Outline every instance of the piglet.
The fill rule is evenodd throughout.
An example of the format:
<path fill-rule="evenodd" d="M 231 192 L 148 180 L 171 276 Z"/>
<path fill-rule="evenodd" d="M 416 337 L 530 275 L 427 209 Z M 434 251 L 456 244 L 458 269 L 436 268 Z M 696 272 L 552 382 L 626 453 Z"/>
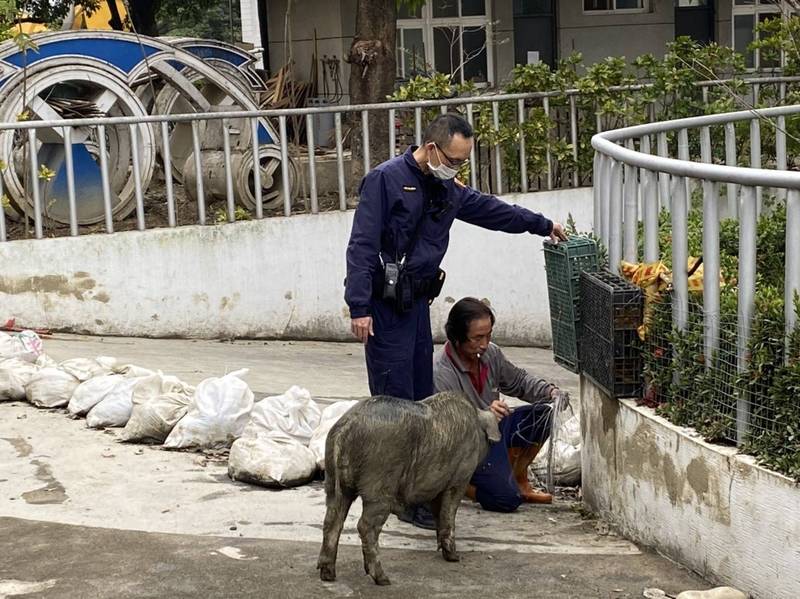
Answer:
<path fill-rule="evenodd" d="M 491 412 L 479 410 L 461 392 L 443 392 L 418 402 L 382 396 L 367 399 L 350 409 L 330 430 L 326 443 L 325 468 L 326 511 L 322 546 L 317 567 L 324 582 L 336 579 L 335 566 L 340 535 L 351 504 L 358 496 L 362 498 L 363 509 L 357 528 L 361 539 L 365 570 L 379 586 L 391 584 L 380 563 L 377 538 L 390 513 L 399 514 L 412 506 L 430 502 L 436 523 L 438 545 L 446 561 L 459 561 L 454 538 L 455 516 L 471 476 L 488 451 L 489 443 L 500 441 L 500 433 L 495 416 Z"/>

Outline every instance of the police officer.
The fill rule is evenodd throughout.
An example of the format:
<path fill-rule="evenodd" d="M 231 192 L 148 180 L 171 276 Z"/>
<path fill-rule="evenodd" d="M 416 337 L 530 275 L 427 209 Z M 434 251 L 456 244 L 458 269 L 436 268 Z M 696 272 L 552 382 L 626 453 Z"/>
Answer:
<path fill-rule="evenodd" d="M 364 344 L 371 395 L 388 395 L 413 400 L 423 399 L 433 394 L 432 341 L 429 305 L 440 290 L 444 274 L 438 269 L 449 243 L 449 230 L 455 218 L 484 228 L 512 233 L 531 233 L 550 237 L 555 241 L 567 239 L 562 225 L 522 207 L 508 204 L 491 195 L 483 194 L 455 180 L 456 172 L 469 158 L 474 143 L 472 126 L 458 114 L 449 113 L 436 117 L 425 130 L 422 147 L 411 146 L 406 152 L 379 165 L 364 177 L 359 190 L 360 201 L 356 211 L 346 254 L 347 264 L 345 298 L 350 310 L 352 333 Z"/>

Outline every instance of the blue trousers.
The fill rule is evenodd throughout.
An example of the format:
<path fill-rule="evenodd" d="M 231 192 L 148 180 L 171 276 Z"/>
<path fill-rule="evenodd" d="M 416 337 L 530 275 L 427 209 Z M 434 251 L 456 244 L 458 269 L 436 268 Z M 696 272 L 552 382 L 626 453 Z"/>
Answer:
<path fill-rule="evenodd" d="M 365 350 L 369 384 L 371 395 L 387 395 L 410 400 L 422 400 L 433 394 L 433 345 L 431 329 L 429 305 L 425 298 L 415 302 L 411 311 L 400 315 L 389 303 L 379 299 L 373 299 L 371 306 L 374 336 L 369 338 Z"/>
<path fill-rule="evenodd" d="M 541 444 L 549 437 L 551 425 L 552 409 L 549 404 L 533 404 L 519 407 L 499 422 L 502 437 L 501 441 L 491 445 L 487 456 L 474 473 L 470 483 L 476 487 L 476 499 L 485 510 L 500 512 L 514 512 L 523 501 L 520 495 L 508 454 L 508 449 L 512 447 L 527 448 L 534 444 Z"/>

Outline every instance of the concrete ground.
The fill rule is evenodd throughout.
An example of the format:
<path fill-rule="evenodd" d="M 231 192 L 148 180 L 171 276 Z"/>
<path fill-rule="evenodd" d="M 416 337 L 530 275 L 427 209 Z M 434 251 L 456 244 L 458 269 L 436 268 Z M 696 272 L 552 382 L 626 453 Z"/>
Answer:
<path fill-rule="evenodd" d="M 493 514 L 465 501 L 459 511 L 456 536 L 463 561 L 450 565 L 435 554 L 435 535 L 390 518 L 381 537 L 384 565 L 394 586 L 378 589 L 364 576 L 355 526 L 361 507 L 354 504 L 343 534 L 336 583 L 320 583 L 315 568 L 324 511 L 324 495 L 320 481 L 293 490 L 273 491 L 229 480 L 225 456 L 167 451 L 154 447 L 117 443 L 117 430 L 94 431 L 60 411 L 39 410 L 26 403 L 0 403 L 0 598 L 20 595 L 52 598 L 137 597 L 306 597 L 311 596 L 632 598 L 641 596 L 646 587 L 658 587 L 674 595 L 688 588 L 705 588 L 703 581 L 668 561 L 614 535 L 603 523 L 584 516 L 575 497 L 565 493 L 551 506 L 524 506 L 514 514 Z M 367 394 L 362 349 L 354 344 L 245 341 L 229 342 L 96 338 L 59 335 L 45 341 L 45 351 L 57 360 L 106 355 L 178 376 L 191 383 L 243 367 L 251 368 L 247 380 L 258 396 L 279 393 L 297 383 L 325 402 Z M 577 378 L 554 364 L 548 349 L 506 348 L 511 361 L 559 384 L 577 398 Z"/>

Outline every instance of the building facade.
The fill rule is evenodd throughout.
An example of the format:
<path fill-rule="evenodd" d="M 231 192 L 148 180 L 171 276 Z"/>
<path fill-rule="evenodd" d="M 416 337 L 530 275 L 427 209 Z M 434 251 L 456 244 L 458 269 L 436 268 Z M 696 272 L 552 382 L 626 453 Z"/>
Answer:
<path fill-rule="evenodd" d="M 759 22 L 789 12 L 791 0 L 430 0 L 416 11 L 401 9 L 398 16 L 397 53 L 398 79 L 433 70 L 452 74 L 456 81 L 471 81 L 480 87 L 498 87 L 508 78 L 515 64 L 542 61 L 552 64 L 560 57 L 579 50 L 588 64 L 613 56 L 635 57 L 644 53 L 663 54 L 667 43 L 684 34 L 700 41 L 732 46 L 744 54 L 750 67 L 764 66 L 757 55 L 747 50 Z M 244 41 L 264 49 L 272 72 L 292 59 L 297 78 L 309 78 L 313 56 L 326 63 L 318 63 L 318 87 L 334 93 L 340 88 L 345 102 L 349 66 L 341 60 L 347 53 L 355 31 L 355 0 L 241 0 Z"/>

